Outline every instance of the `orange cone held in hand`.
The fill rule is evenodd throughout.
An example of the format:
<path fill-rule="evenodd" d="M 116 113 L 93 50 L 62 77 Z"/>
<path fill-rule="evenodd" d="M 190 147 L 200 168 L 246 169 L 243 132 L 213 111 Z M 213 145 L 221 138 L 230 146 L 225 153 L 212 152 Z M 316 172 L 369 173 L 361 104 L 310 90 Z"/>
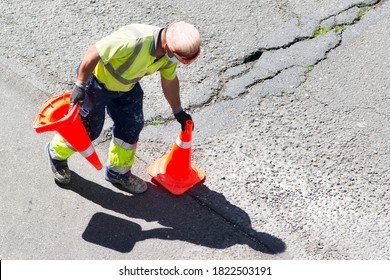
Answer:
<path fill-rule="evenodd" d="M 77 104 L 69 111 L 70 96 L 72 92 L 67 92 L 63 94 L 51 97 L 44 102 L 36 119 L 33 125 L 33 127 L 37 133 L 40 133 L 50 131 L 56 131 L 76 150 L 84 157 L 98 170 L 102 169 L 102 165 L 92 144 L 85 128 L 79 116 L 80 106 Z"/>
<path fill-rule="evenodd" d="M 170 152 L 159 159 L 148 167 L 147 173 L 151 176 L 153 181 L 164 187 L 173 194 L 178 195 L 182 194 L 197 184 L 205 180 L 205 176 L 202 170 L 198 168 L 191 162 L 192 152 L 192 132 L 193 122 L 190 120 L 186 122 L 186 130 L 180 133 L 173 146 Z"/>

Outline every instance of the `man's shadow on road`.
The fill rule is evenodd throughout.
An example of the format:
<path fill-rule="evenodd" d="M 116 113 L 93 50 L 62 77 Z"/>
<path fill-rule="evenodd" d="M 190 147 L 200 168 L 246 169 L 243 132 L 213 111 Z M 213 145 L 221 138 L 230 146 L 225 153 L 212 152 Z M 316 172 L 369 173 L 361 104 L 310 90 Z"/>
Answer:
<path fill-rule="evenodd" d="M 148 222 L 153 222 L 151 228 L 145 230 L 137 223 L 105 213 L 98 213 L 94 214 L 82 236 L 86 241 L 124 253 L 129 253 L 137 242 L 149 239 L 180 240 L 211 248 L 223 249 L 238 244 L 245 244 L 257 251 L 270 254 L 276 254 L 285 251 L 285 243 L 278 238 L 263 232 L 256 232 L 251 226 L 250 218 L 246 212 L 228 202 L 222 194 L 213 191 L 202 184 L 196 186 L 182 196 L 173 196 L 161 187 L 148 183 L 148 190 L 145 194 L 135 195 L 115 191 L 87 180 L 72 171 L 72 182 L 68 185 L 59 187 L 71 190 L 83 197 L 107 209 L 134 219 L 142 219 Z"/>

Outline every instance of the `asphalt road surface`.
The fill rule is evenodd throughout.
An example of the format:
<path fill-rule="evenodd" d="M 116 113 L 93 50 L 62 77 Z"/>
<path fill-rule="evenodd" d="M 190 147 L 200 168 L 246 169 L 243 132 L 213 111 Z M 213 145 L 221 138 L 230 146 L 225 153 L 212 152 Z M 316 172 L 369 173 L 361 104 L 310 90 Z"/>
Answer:
<path fill-rule="evenodd" d="M 24 1 L 1 1 L 0 23 L 3 39 L 0 45 L 0 93 L 0 116 L 1 120 L 0 149 L 2 160 L 0 167 L 0 259 L 202 259 L 277 259 L 364 259 L 390 259 L 390 81 L 389 77 L 390 63 L 390 4 L 388 0 L 378 1 L 333 0 L 329 1 L 164 1 L 158 5 L 152 1 Z M 147 125 L 141 134 L 136 162 L 133 171 L 148 182 L 148 191 L 141 195 L 131 195 L 104 181 L 104 170 L 98 171 L 77 153 L 69 161 L 73 179 L 69 186 L 58 186 L 53 180 L 44 147 L 54 133 L 36 134 L 32 126 L 42 102 L 48 97 L 71 89 L 75 79 L 75 70 L 89 44 L 124 24 L 142 22 L 164 26 L 176 17 L 194 23 L 203 35 L 202 54 L 194 64 L 179 68 L 183 104 L 194 120 L 192 160 L 206 175 L 206 180 L 181 196 L 175 196 L 151 182 L 146 170 L 150 164 L 170 150 L 179 132 L 179 124 L 173 119 L 159 87 L 159 75 L 143 79 Z M 94 144 L 102 162 L 107 160 L 111 121 L 107 119 L 104 132 Z"/>

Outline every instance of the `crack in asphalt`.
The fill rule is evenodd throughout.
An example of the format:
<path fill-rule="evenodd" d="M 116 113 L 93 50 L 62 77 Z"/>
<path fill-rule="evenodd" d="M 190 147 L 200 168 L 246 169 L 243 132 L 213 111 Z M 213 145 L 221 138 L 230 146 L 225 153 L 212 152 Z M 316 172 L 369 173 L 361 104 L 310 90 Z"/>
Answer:
<path fill-rule="evenodd" d="M 189 194 L 192 199 L 202 207 L 207 209 L 208 211 L 213 213 L 219 217 L 228 225 L 234 228 L 243 235 L 250 240 L 263 249 L 265 249 L 271 254 L 278 254 L 277 250 L 274 250 L 273 248 L 257 237 L 249 232 L 242 226 L 236 223 L 224 215 L 207 204 L 200 198 L 195 195 L 193 195 Z"/>
<path fill-rule="evenodd" d="M 249 64 L 254 64 L 260 60 L 265 54 L 276 51 L 287 50 L 298 43 L 312 40 L 317 38 L 319 36 L 315 36 L 313 30 L 313 35 L 311 36 L 298 37 L 290 42 L 278 47 L 262 48 L 256 50 L 240 59 L 233 61 L 229 67 L 223 68 L 219 74 L 219 85 L 210 96 L 210 98 L 203 103 L 190 106 L 190 110 L 192 111 L 210 106 L 220 101 L 229 100 L 241 97 L 246 94 L 248 90 L 255 85 L 274 78 L 284 71 L 298 65 L 292 65 L 279 69 L 266 77 L 262 77 L 257 79 L 253 77 L 247 77 L 254 66 Z M 364 3 L 354 4 L 348 7 L 319 21 L 319 28 L 324 21 L 325 21 L 343 14 L 354 9 L 359 8 L 359 11 L 355 16 L 352 21 L 348 21 L 348 20 L 341 24 L 334 24 L 329 28 L 329 32 L 337 32 L 338 41 L 334 46 L 329 47 L 323 56 L 318 58 L 315 62 L 310 65 L 305 65 L 314 67 L 321 62 L 327 59 L 328 53 L 342 45 L 342 33 L 348 28 L 359 22 L 364 16 L 364 14 L 359 14 L 363 9 L 367 9 L 365 12 L 372 8 L 380 4 L 384 0 L 377 0 L 370 3 Z M 223 94 L 226 89 L 226 84 L 240 78 L 249 80 L 245 85 L 245 90 L 233 97 L 223 96 Z M 244 65 L 249 65 L 247 68 L 225 80 L 223 76 L 229 70 L 236 67 L 241 67 Z M 295 90 L 305 83 L 306 79 L 295 88 Z M 341 27 L 341 30 L 335 31 L 336 27 Z M 312 70 L 306 70 L 305 75 L 310 71 Z"/>
<path fill-rule="evenodd" d="M 315 29 L 311 36 L 303 36 L 294 38 L 292 41 L 280 46 L 265 48 L 260 48 L 242 57 L 231 62 L 229 66 L 224 67 L 218 74 L 219 80 L 218 86 L 212 91 L 208 99 L 201 103 L 197 104 L 193 104 L 188 107 L 188 111 L 193 112 L 198 111 L 222 101 L 233 100 L 237 98 L 241 98 L 248 94 L 249 90 L 253 87 L 267 81 L 271 81 L 285 71 L 294 67 L 303 66 L 308 69 L 304 72 L 305 79 L 296 85 L 292 93 L 305 83 L 307 79 L 307 74 L 312 71 L 315 66 L 327 59 L 328 53 L 337 48 L 342 44 L 342 35 L 345 30 L 360 21 L 365 16 L 358 14 L 364 9 L 370 9 L 380 5 L 385 0 L 377 0 L 370 3 L 361 3 L 351 5 L 334 14 L 330 15 L 323 19 L 319 20 L 318 27 L 325 21 L 343 14 L 359 7 L 359 11 L 355 16 L 352 21 L 346 21 L 341 24 L 335 24 L 329 28 L 329 32 L 335 32 L 337 37 L 337 41 L 334 46 L 329 46 L 327 50 L 314 62 L 308 65 L 294 64 L 271 71 L 269 74 L 262 77 L 257 77 L 254 73 L 254 67 L 264 55 L 279 51 L 286 51 L 300 43 L 308 42 L 315 40 L 319 37 L 325 35 L 314 36 Z M 245 87 L 241 90 L 232 89 L 234 96 L 225 95 L 227 84 L 237 81 L 239 82 L 239 79 L 244 80 L 240 86 Z M 224 77 L 228 70 L 245 67 L 237 73 L 230 75 L 226 80 Z M 175 119 L 173 117 L 161 118 L 166 123 Z M 335 31 L 336 27 L 341 27 L 341 30 Z M 145 126 L 149 125 L 147 122 Z M 285 91 L 280 92 L 284 93 Z"/>

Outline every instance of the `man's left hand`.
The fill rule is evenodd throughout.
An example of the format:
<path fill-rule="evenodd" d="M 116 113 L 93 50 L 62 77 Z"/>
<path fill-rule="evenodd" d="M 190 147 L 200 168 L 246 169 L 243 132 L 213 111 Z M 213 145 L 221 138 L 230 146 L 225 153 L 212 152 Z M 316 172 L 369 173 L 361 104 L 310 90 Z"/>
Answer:
<path fill-rule="evenodd" d="M 191 115 L 190 115 L 183 110 L 181 110 L 181 111 L 175 114 L 174 115 L 176 119 L 181 125 L 182 132 L 183 131 L 185 131 L 186 123 L 188 120 L 192 120 Z M 193 124 L 192 130 L 194 129 L 194 125 Z"/>

